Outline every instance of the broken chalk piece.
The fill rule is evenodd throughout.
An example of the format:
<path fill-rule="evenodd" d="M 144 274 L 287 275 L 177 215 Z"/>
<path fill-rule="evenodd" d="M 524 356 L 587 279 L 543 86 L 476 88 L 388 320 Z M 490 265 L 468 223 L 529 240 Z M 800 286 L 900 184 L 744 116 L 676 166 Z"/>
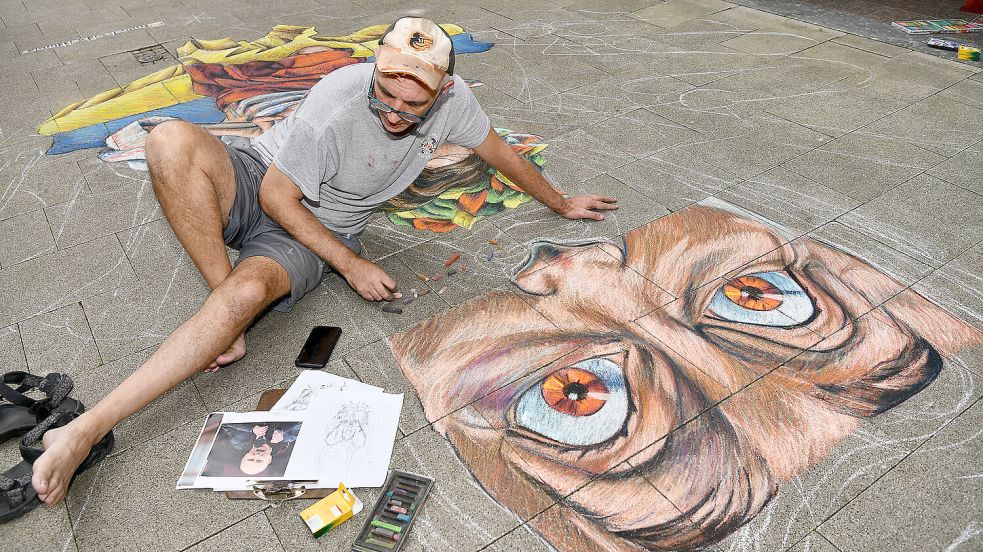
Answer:
<path fill-rule="evenodd" d="M 425 282 L 429 281 L 430 278 L 428 276 L 418 273 L 416 273 L 416 277 L 423 282 Z"/>
<path fill-rule="evenodd" d="M 446 271 L 448 276 L 452 276 L 458 273 L 458 269 L 454 268 L 452 268 Z"/>
<path fill-rule="evenodd" d="M 459 268 L 460 272 L 465 272 L 467 268 L 467 265 L 462 263 Z"/>
<path fill-rule="evenodd" d="M 498 245 L 498 241 L 494 239 L 492 239 L 487 242 L 491 245 Z"/>
<path fill-rule="evenodd" d="M 401 302 L 405 305 L 408 305 L 414 302 L 415 298 L 413 297 L 409 297 L 405 299 Z"/>
<path fill-rule="evenodd" d="M 454 255 L 445 262 L 445 267 L 449 267 L 457 261 L 461 257 L 461 253 L 455 253 Z"/>
<path fill-rule="evenodd" d="M 491 261 L 494 257 L 494 250 L 491 250 L 487 252 L 486 258 L 486 262 L 487 262 Z"/>
<path fill-rule="evenodd" d="M 396 293 L 393 293 L 394 298 L 398 299 L 403 297 L 403 294 L 399 292 L 394 292 Z"/>
<path fill-rule="evenodd" d="M 417 297 L 422 297 L 430 293 L 430 289 L 423 289 L 418 293 Z"/>
<path fill-rule="evenodd" d="M 440 295 L 444 294 L 447 290 L 447 288 L 448 287 L 444 286 L 439 290 L 438 289 L 437 294 Z"/>
<path fill-rule="evenodd" d="M 444 278 L 443 274 L 438 274 L 440 273 L 436 274 L 431 278 L 433 282 L 438 282 Z"/>
<path fill-rule="evenodd" d="M 391 305 L 388 304 L 382 308 L 382 311 L 385 312 L 398 314 L 402 314 L 404 309 Z"/>

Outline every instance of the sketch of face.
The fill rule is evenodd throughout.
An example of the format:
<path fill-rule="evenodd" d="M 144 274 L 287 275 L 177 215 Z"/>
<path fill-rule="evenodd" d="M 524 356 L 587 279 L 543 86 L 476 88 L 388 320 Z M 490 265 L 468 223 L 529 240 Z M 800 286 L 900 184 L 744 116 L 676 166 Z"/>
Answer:
<path fill-rule="evenodd" d="M 494 291 L 390 338 L 390 347 L 434 423 L 491 497 L 527 520 L 543 505 L 575 493 L 531 521 L 535 529 L 557 548 L 575 550 L 691 549 L 719 541 L 753 518 L 777 492 L 778 486 L 824 458 L 832 446 L 867 418 L 891 408 L 929 385 L 942 367 L 942 356 L 981 340 L 980 333 L 915 293 L 906 291 L 884 306 L 877 306 L 904 286 L 856 257 L 806 238 L 785 245 L 771 226 L 719 209 L 695 205 L 628 233 L 623 243 L 572 247 L 540 243 L 513 281 L 527 297 Z M 714 278 L 739 268 L 725 279 Z"/>
<path fill-rule="evenodd" d="M 255 475 L 261 473 L 269 466 L 272 461 L 272 449 L 269 444 L 264 444 L 258 447 L 252 447 L 242 458 L 240 465 L 240 470 L 247 475 Z"/>

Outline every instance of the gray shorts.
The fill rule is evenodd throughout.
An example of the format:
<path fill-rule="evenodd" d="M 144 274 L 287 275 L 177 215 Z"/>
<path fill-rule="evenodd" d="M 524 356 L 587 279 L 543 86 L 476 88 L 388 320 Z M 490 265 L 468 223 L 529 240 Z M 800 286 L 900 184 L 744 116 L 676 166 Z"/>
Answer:
<path fill-rule="evenodd" d="M 287 312 L 302 297 L 317 286 L 330 268 L 323 260 L 291 236 L 274 221 L 261 209 L 258 196 L 260 185 L 267 168 L 258 153 L 252 148 L 248 139 L 235 137 L 224 137 L 223 141 L 232 161 L 237 186 L 236 195 L 223 236 L 226 245 L 240 252 L 236 265 L 249 257 L 261 256 L 269 258 L 281 265 L 288 273 L 291 285 L 291 293 L 273 304 L 273 310 Z M 357 254 L 361 253 L 362 247 L 357 234 L 343 234 L 331 231 L 339 241 Z"/>

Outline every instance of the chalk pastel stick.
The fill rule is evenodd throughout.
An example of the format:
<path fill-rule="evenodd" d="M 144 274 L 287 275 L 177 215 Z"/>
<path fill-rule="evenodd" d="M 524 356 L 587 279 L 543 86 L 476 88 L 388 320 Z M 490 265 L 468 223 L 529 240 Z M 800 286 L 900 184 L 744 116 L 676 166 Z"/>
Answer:
<path fill-rule="evenodd" d="M 402 527 L 384 522 L 377 518 L 370 522 L 372 526 L 381 528 L 388 529 L 396 533 L 402 533 Z"/>

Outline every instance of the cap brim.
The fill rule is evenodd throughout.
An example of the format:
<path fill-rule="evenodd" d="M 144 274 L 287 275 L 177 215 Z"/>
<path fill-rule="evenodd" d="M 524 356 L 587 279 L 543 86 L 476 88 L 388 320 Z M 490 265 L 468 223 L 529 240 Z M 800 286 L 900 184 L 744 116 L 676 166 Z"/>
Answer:
<path fill-rule="evenodd" d="M 446 72 L 416 56 L 403 53 L 398 50 L 387 45 L 379 45 L 376 56 L 376 64 L 379 71 L 385 73 L 407 73 L 417 78 L 429 87 L 432 92 L 439 89 L 440 83 Z"/>

